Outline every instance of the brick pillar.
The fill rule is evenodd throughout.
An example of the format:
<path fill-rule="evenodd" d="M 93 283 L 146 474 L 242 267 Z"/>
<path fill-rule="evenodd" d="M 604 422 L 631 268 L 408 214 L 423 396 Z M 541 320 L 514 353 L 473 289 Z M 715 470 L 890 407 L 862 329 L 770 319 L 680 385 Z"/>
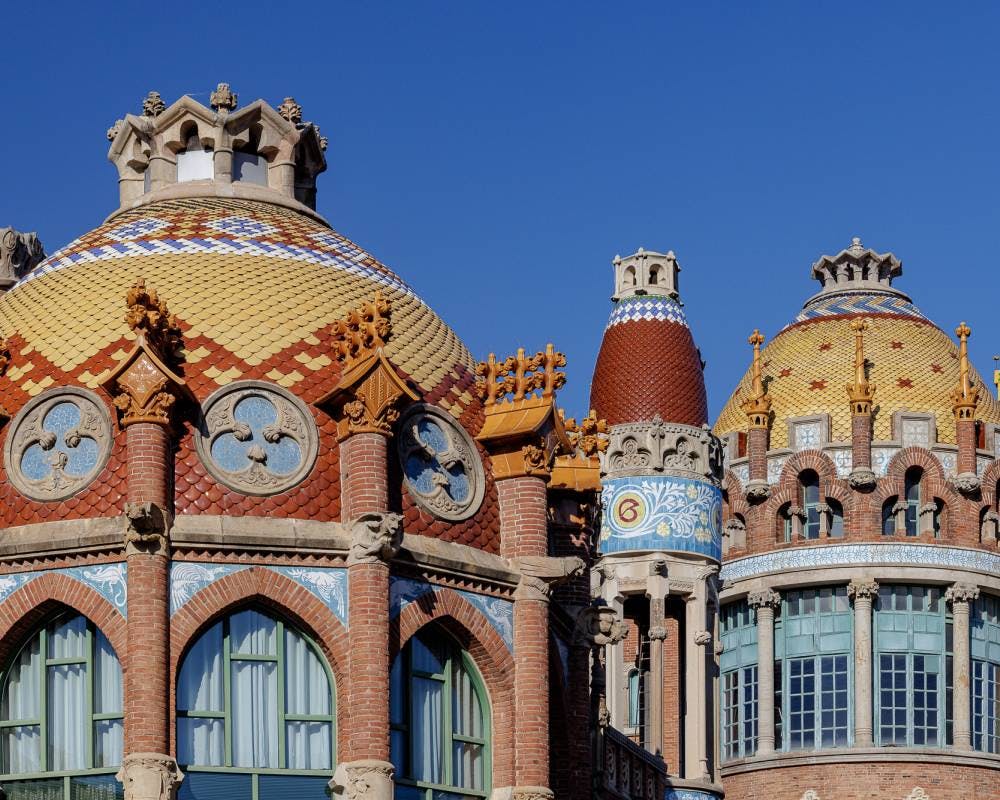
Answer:
<path fill-rule="evenodd" d="M 958 446 L 957 467 L 957 474 L 976 475 L 976 469 L 977 429 L 975 420 L 968 418 L 956 418 L 956 438 Z"/>
<path fill-rule="evenodd" d="M 954 686 L 953 690 L 954 748 L 961 750 L 971 750 L 971 707 L 970 684 L 971 664 L 970 641 L 970 603 L 979 597 L 979 589 L 975 584 L 957 583 L 946 589 L 946 599 L 952 604 L 953 622 L 953 674 Z"/>
<path fill-rule="evenodd" d="M 765 427 L 751 427 L 748 432 L 747 443 L 747 451 L 749 462 L 749 477 L 750 483 L 767 482 L 767 453 L 769 446 L 769 429 Z"/>
<path fill-rule="evenodd" d="M 749 605 L 756 610 L 758 644 L 758 732 L 757 755 L 765 755 L 774 752 L 775 746 L 774 683 L 774 614 L 781 601 L 781 596 L 770 588 L 757 592 L 752 592 L 748 598 Z"/>
<path fill-rule="evenodd" d="M 664 655 L 663 686 L 662 692 L 664 700 L 663 709 L 663 718 L 664 726 L 662 755 L 670 775 L 677 776 L 681 775 L 682 719 L 681 690 L 681 627 L 676 604 L 674 604 L 665 620 L 666 637 L 663 644 Z"/>
<path fill-rule="evenodd" d="M 371 786 L 370 800 L 390 800 L 393 793 L 393 768 L 390 762 L 389 608 L 390 560 L 398 551 L 402 538 L 401 517 L 388 511 L 387 436 L 370 431 L 354 433 L 340 442 L 342 516 L 351 533 L 351 551 L 348 559 L 349 603 L 349 676 L 346 702 L 348 735 L 331 787 L 351 787 L 361 774 Z"/>
<path fill-rule="evenodd" d="M 524 575 L 515 594 L 514 615 L 515 694 L 514 699 L 514 794 L 549 793 L 549 704 L 548 689 L 549 589 L 544 579 Z M 546 484 L 543 478 L 531 475 L 523 475 L 497 480 L 501 520 L 501 552 L 516 563 L 521 559 L 544 559 L 548 553 Z"/>
<path fill-rule="evenodd" d="M 854 602 L 854 673 L 855 677 L 854 706 L 854 744 L 858 747 L 870 747 L 873 743 L 873 680 L 872 657 L 872 603 L 880 588 L 875 581 L 852 581 L 848 588 L 848 593 Z"/>

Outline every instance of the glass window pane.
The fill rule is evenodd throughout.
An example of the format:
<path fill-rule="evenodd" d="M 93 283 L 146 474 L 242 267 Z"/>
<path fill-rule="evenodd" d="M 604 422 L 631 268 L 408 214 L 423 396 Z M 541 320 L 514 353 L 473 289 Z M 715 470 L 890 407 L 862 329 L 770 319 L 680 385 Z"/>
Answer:
<path fill-rule="evenodd" d="M 484 759 L 482 746 L 474 744 L 455 741 L 453 745 L 453 785 L 468 789 L 483 789 L 483 763 Z"/>
<path fill-rule="evenodd" d="M 121 764 L 123 753 L 123 721 L 119 720 L 99 720 L 94 723 L 94 767 L 113 767 Z"/>
<path fill-rule="evenodd" d="M 285 659 L 286 713 L 293 714 L 328 715 L 331 713 L 331 692 L 329 676 L 324 665 L 313 648 L 306 639 L 291 629 L 285 628 Z"/>
<path fill-rule="evenodd" d="M 224 743 L 224 723 L 222 719 L 199 718 L 182 718 L 177 720 L 177 757 L 180 765 L 215 766 L 223 766 L 225 754 Z"/>
<path fill-rule="evenodd" d="M 259 781 L 258 800 L 328 800 L 330 794 L 327 790 L 328 778 L 324 777 L 284 775 L 261 775 Z"/>
<path fill-rule="evenodd" d="M 420 636 L 412 638 L 411 662 L 414 671 L 440 675 L 444 670 L 445 655 L 440 644 L 434 641 L 426 642 Z"/>
<path fill-rule="evenodd" d="M 390 720 L 392 724 L 405 724 L 405 703 L 404 666 L 405 654 L 399 654 L 392 665 L 390 676 Z"/>
<path fill-rule="evenodd" d="M 457 656 L 452 659 L 452 702 L 453 706 L 452 715 L 454 732 L 461 735 L 480 739 L 484 737 L 482 711 L 472 678 L 462 667 L 461 658 Z"/>
<path fill-rule="evenodd" d="M 222 712 L 224 708 L 223 643 L 223 632 L 222 623 L 218 623 L 207 630 L 197 641 L 186 656 L 177 682 L 177 709 L 187 711 L 209 711 Z"/>
<path fill-rule="evenodd" d="M 124 796 L 124 788 L 113 775 L 75 776 L 70 779 L 70 800 L 121 800 Z"/>
<path fill-rule="evenodd" d="M 239 653 L 251 655 L 276 655 L 276 621 L 268 616 L 253 610 L 247 610 L 233 615 L 229 621 L 230 647 L 234 655 Z"/>
<path fill-rule="evenodd" d="M 10 774 L 39 772 L 41 768 L 41 745 L 40 730 L 38 726 L 21 726 L 4 729 L 0 735 L 3 759 L 2 768 L 3 772 Z"/>
<path fill-rule="evenodd" d="M 9 671 L 3 694 L 1 713 L 4 720 L 25 720 L 38 719 L 39 715 L 41 690 L 40 683 L 40 637 L 36 635 L 27 646 L 21 650 Z"/>
<path fill-rule="evenodd" d="M 332 724 L 328 722 L 306 721 L 287 721 L 286 726 L 286 766 L 290 769 L 331 769 Z"/>
<path fill-rule="evenodd" d="M 231 691 L 232 756 L 234 766 L 267 768 L 278 767 L 277 690 L 277 663 L 260 661 L 233 661 L 232 666 Z M 266 626 L 260 626 L 247 642 L 255 646 L 266 647 Z"/>
<path fill-rule="evenodd" d="M 247 800 L 252 797 L 251 776 L 247 774 L 203 773 L 187 771 L 178 791 L 178 800 Z"/>
<path fill-rule="evenodd" d="M 95 637 L 94 670 L 94 713 L 121 713 L 123 706 L 122 669 L 119 661 L 109 641 L 101 632 L 97 631 Z"/>
<path fill-rule="evenodd" d="M 48 741 L 47 746 L 48 768 L 52 770 L 72 770 L 86 768 L 86 739 L 90 721 L 85 717 L 86 677 L 84 664 L 66 664 L 48 667 L 47 703 Z M 60 638 L 67 648 L 72 648 L 75 635 L 71 630 L 68 635 Z"/>
<path fill-rule="evenodd" d="M 442 683 L 437 680 L 415 677 L 411 680 L 411 699 L 410 748 L 412 777 L 417 780 L 438 783 L 443 782 L 442 753 L 443 732 L 442 727 Z"/>
<path fill-rule="evenodd" d="M 80 615 L 66 620 L 61 620 L 48 627 L 48 658 L 74 658 L 85 659 L 87 654 L 87 624 L 85 618 Z"/>
<path fill-rule="evenodd" d="M 22 781 L 5 781 L 3 785 L 9 800 L 64 800 L 64 783 L 62 778 Z"/>

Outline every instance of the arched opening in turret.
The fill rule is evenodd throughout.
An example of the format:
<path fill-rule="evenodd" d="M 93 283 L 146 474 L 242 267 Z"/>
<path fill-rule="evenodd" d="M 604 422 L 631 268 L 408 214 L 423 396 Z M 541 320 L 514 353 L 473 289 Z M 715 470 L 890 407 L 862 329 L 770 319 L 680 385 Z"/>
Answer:
<path fill-rule="evenodd" d="M 800 503 L 803 514 L 803 524 L 802 537 L 806 539 L 818 539 L 820 535 L 821 524 L 820 515 L 820 502 L 819 479 L 818 474 L 813 470 L 805 470 L 799 475 L 800 491 Z"/>
<path fill-rule="evenodd" d="M 200 138 L 197 123 L 188 120 L 181 128 L 181 139 L 185 144 L 184 149 L 176 154 L 177 174 L 177 182 L 183 182 L 199 180 L 210 180 L 214 178 L 214 153 L 212 148 L 203 144 Z"/>
<path fill-rule="evenodd" d="M 660 284 L 662 273 L 662 266 L 658 264 L 651 266 L 649 273 L 649 277 L 648 286 L 659 286 Z"/>
<path fill-rule="evenodd" d="M 843 508 L 840 502 L 836 500 L 828 498 L 826 503 L 829 507 L 830 520 L 829 535 L 830 538 L 844 538 L 844 517 Z"/>
<path fill-rule="evenodd" d="M 634 266 L 629 266 L 624 270 L 623 277 L 623 286 L 627 288 L 632 288 L 636 286 L 636 274 Z"/>
<path fill-rule="evenodd" d="M 883 503 L 881 517 L 881 534 L 887 536 L 893 536 L 896 532 L 896 516 L 895 507 L 898 499 L 895 496 L 888 499 Z"/>
<path fill-rule="evenodd" d="M 268 186 L 268 166 L 266 157 L 259 152 L 262 132 L 262 126 L 258 123 L 254 123 L 243 133 L 247 140 L 239 142 L 234 148 L 233 159 L 233 180 L 265 186 Z"/>

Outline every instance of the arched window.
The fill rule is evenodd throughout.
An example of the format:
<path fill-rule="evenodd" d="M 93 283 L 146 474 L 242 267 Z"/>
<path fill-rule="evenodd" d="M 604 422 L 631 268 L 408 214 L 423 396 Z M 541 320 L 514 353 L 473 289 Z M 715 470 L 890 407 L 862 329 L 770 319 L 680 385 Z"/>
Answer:
<path fill-rule="evenodd" d="M 648 285 L 653 286 L 658 286 L 662 267 L 661 269 L 660 265 L 653 265 L 649 271 L 649 278 Z"/>
<path fill-rule="evenodd" d="M 391 670 L 391 726 L 392 760 L 396 770 L 396 797 L 417 800 L 480 798 L 489 795 L 491 785 L 489 739 L 491 725 L 489 705 L 481 679 L 469 655 L 441 631 L 431 627 L 414 636 L 398 656 Z"/>
<path fill-rule="evenodd" d="M 312 641 L 279 620 L 257 610 L 243 610 L 215 624 L 200 636 L 185 657 L 177 682 L 177 758 L 187 775 L 179 794 L 179 800 L 209 796 L 254 798 L 276 800 L 287 797 L 324 799 L 334 760 L 335 724 L 333 679 L 325 661 Z"/>
<path fill-rule="evenodd" d="M 895 497 L 885 501 L 882 507 L 882 513 L 881 517 L 882 521 L 881 528 L 882 535 L 891 536 L 896 534 L 896 519 L 895 506 L 897 501 Z"/>
<path fill-rule="evenodd" d="M 800 499 L 801 507 L 804 513 L 803 528 L 803 539 L 819 539 L 821 526 L 820 517 L 820 508 L 819 479 L 817 473 L 812 470 L 804 470 L 800 476 Z"/>
<path fill-rule="evenodd" d="M 634 267 L 630 266 L 624 271 L 623 280 L 623 285 L 626 287 L 634 287 L 636 284 L 636 275 Z"/>
<path fill-rule="evenodd" d="M 182 182 L 198 180 L 209 180 L 214 178 L 214 153 L 211 147 L 203 145 L 199 136 L 197 126 L 191 125 L 185 129 L 185 148 L 176 155 L 177 181 Z"/>
<path fill-rule="evenodd" d="M 0 758 L 3 786 L 11 797 L 43 797 L 47 800 L 70 800 L 91 791 L 113 798 L 119 786 L 113 775 L 123 755 L 122 670 L 117 656 L 108 639 L 82 615 L 64 614 L 33 634 L 4 672 L 0 700 Z M 17 778 L 30 775 L 35 779 L 21 783 Z"/>
<path fill-rule="evenodd" d="M 829 536 L 832 538 L 843 538 L 844 534 L 844 525 L 843 506 L 837 501 L 832 499 L 828 499 L 828 504 L 830 508 L 830 525 Z"/>
<path fill-rule="evenodd" d="M 921 489 L 920 484 L 922 477 L 922 470 L 918 467 L 914 467 L 907 470 L 904 480 L 905 488 L 905 532 L 907 536 L 917 536 L 919 532 L 919 521 L 921 502 Z"/>

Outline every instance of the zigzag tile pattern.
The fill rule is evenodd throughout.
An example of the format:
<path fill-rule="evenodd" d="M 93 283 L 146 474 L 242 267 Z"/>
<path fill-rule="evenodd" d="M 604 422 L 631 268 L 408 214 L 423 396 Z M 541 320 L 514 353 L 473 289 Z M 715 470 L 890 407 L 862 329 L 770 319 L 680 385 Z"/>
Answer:
<path fill-rule="evenodd" d="M 831 316 L 887 314 L 926 319 L 916 306 L 906 299 L 894 294 L 874 295 L 867 293 L 839 294 L 830 297 L 821 297 L 807 304 L 788 327 L 797 323 L 818 318 Z"/>
<path fill-rule="evenodd" d="M 392 331 L 385 353 L 423 391 L 426 400 L 450 411 L 475 436 L 482 423 L 482 412 L 470 389 L 474 381 L 472 357 L 453 331 L 389 268 L 317 219 L 284 207 L 237 199 L 193 198 L 159 202 L 119 214 L 48 258 L 0 300 L 0 331 L 8 338 L 13 359 L 0 383 L 5 408 L 14 415 L 23 404 L 49 386 L 76 385 L 97 389 L 102 373 L 127 355 L 134 337 L 124 322 L 125 291 L 140 277 L 157 290 L 180 320 L 184 341 L 180 370 L 200 402 L 217 388 L 235 380 L 256 379 L 283 385 L 310 405 L 336 383 L 341 367 L 333 358 L 330 324 L 379 289 L 392 301 Z M 196 410 L 191 408 L 176 453 L 175 489 L 177 513 L 272 515 L 328 520 L 339 519 L 339 463 L 332 419 L 314 407 L 321 440 L 316 467 L 302 484 L 283 494 L 263 498 L 242 496 L 215 482 L 198 459 L 192 436 Z M 54 519 L 117 514 L 123 500 L 116 488 L 125 486 L 124 439 L 120 435 L 104 474 L 80 495 L 58 504 L 39 504 L 19 496 L 5 481 L 0 484 L 0 516 L 7 525 Z M 491 485 L 481 510 L 474 518 L 458 525 L 420 517 L 402 490 L 399 500 L 412 532 L 497 549 L 497 497 Z"/>

